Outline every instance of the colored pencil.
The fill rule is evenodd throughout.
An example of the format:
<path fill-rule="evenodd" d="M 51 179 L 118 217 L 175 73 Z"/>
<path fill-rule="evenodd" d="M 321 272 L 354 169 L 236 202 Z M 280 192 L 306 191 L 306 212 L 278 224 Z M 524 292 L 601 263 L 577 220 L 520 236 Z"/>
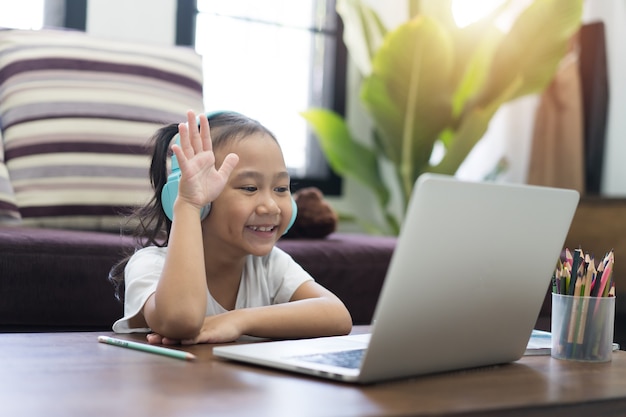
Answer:
<path fill-rule="evenodd" d="M 196 356 L 188 352 L 153 345 L 114 338 L 106 336 L 98 336 L 98 342 L 145 352 L 156 354 L 173 358 L 191 361 L 195 360 Z"/>
<path fill-rule="evenodd" d="M 606 311 L 600 309 L 600 303 L 605 304 L 602 298 L 615 296 L 615 283 L 613 278 L 614 258 L 614 250 L 607 252 L 603 258 L 596 263 L 595 257 L 584 253 L 580 247 L 572 252 L 566 248 L 564 258 L 557 261 L 556 268 L 552 277 L 552 289 L 555 294 L 573 297 L 567 305 L 567 309 L 563 313 L 564 322 L 561 327 L 557 349 L 566 357 L 574 359 L 581 359 L 600 354 L 604 341 L 600 340 L 600 335 L 605 331 Z"/>

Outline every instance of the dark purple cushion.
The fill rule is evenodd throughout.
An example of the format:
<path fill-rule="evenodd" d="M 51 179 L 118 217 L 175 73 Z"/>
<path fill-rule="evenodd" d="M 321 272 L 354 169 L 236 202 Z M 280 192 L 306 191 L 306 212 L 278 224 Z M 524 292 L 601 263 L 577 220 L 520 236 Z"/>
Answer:
<path fill-rule="evenodd" d="M 110 323 L 123 314 L 123 307 L 114 297 L 113 287 L 108 281 L 108 271 L 114 263 L 121 259 L 123 248 L 133 248 L 133 238 L 100 232 L 87 232 L 62 230 L 1 227 L 0 235 L 0 330 L 73 330 L 110 329 Z"/>
<path fill-rule="evenodd" d="M 122 316 L 123 306 L 114 298 L 113 286 L 107 281 L 110 268 L 135 246 L 132 238 L 109 233 L 15 227 L 0 227 L 0 331 L 109 330 L 113 322 Z M 395 238 L 350 234 L 333 234 L 325 239 L 300 239 L 282 240 L 277 244 L 305 268 L 318 282 L 341 298 L 350 311 L 356 324 L 366 324 L 370 322 L 395 243 Z"/>
<path fill-rule="evenodd" d="M 123 306 L 115 299 L 113 287 L 108 281 L 108 274 L 112 266 L 134 247 L 133 238 L 109 233 L 15 227 L 0 227 L 0 331 L 110 330 L 113 322 L 122 316 Z M 324 239 L 287 239 L 279 241 L 278 246 L 288 253 L 323 286 L 337 295 L 347 305 L 355 324 L 370 324 L 397 238 L 335 233 Z M 549 331 L 550 305 L 549 293 L 546 298 L 536 327 Z"/>
<path fill-rule="evenodd" d="M 370 324 L 392 253 L 396 244 L 396 238 L 392 237 L 334 233 L 323 239 L 291 239 L 279 241 L 278 246 L 289 254 L 323 286 L 331 291 L 345 303 L 351 314 L 354 324 Z"/>

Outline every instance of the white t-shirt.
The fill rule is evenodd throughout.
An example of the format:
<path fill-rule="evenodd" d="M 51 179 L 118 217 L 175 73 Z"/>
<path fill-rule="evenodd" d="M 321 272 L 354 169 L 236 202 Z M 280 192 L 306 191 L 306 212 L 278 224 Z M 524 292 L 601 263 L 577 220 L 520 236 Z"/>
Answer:
<path fill-rule="evenodd" d="M 265 306 L 288 302 L 297 288 L 303 283 L 314 279 L 286 253 L 275 246 L 268 255 L 261 257 L 249 255 L 245 263 L 237 296 L 235 309 Z M 151 247 L 139 249 L 130 259 L 125 269 L 125 290 L 124 317 L 116 321 L 113 326 L 113 331 L 120 333 L 149 332 L 150 328 L 130 328 L 129 320 L 140 313 L 149 296 L 155 292 L 164 265 L 167 248 Z M 207 291 L 208 299 L 206 316 L 221 314 L 227 311 Z"/>

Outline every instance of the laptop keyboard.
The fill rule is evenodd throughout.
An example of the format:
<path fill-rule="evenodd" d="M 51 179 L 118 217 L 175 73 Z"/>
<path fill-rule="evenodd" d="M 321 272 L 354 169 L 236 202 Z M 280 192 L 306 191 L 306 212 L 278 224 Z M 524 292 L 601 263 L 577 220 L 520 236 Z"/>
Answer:
<path fill-rule="evenodd" d="M 329 365 L 351 369 L 359 369 L 366 349 L 353 349 L 351 350 L 347 350 L 318 354 L 304 355 L 293 357 L 293 359 L 322 364 Z"/>

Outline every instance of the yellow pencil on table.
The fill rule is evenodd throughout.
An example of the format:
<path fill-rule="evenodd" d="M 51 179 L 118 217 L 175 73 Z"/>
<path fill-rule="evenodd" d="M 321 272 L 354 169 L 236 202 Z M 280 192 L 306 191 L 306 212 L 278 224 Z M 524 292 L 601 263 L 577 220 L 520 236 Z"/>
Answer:
<path fill-rule="evenodd" d="M 196 356 L 191 353 L 175 349 L 168 348 L 142 343 L 119 339 L 107 336 L 98 336 L 98 342 L 121 347 L 137 350 L 145 352 L 157 354 L 178 359 L 188 360 L 191 361 L 196 359 Z"/>
<path fill-rule="evenodd" d="M 581 306 L 580 294 L 580 290 L 582 286 L 582 279 L 578 278 L 574 286 L 575 288 L 572 295 L 573 299 L 572 304 L 568 326 L 567 335 L 567 350 L 569 351 L 568 356 L 574 355 L 575 346 L 577 339 L 577 333 L 579 329 L 579 322 Z"/>
<path fill-rule="evenodd" d="M 594 263 L 590 263 L 585 277 L 584 286 L 584 292 L 580 295 L 585 298 L 583 298 L 583 304 L 581 312 L 580 322 L 577 341 L 576 343 L 580 345 L 584 344 L 585 329 L 587 322 L 587 318 L 589 306 L 589 300 L 591 292 L 591 285 L 596 275 L 596 271 Z"/>

